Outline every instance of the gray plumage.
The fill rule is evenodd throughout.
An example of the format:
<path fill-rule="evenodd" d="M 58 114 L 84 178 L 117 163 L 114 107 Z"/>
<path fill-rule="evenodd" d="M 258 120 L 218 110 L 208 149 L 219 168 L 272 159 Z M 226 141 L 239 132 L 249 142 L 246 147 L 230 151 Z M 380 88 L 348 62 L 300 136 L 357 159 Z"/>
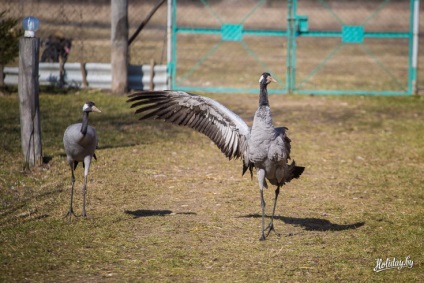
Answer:
<path fill-rule="evenodd" d="M 98 142 L 97 136 L 95 128 L 88 125 L 89 116 L 89 112 L 102 112 L 95 106 L 94 102 L 89 101 L 84 104 L 83 109 L 83 116 L 82 123 L 73 124 L 67 127 L 64 134 L 63 141 L 68 163 L 71 169 L 71 180 L 72 184 L 70 202 L 70 209 L 65 217 L 69 216 L 71 218 L 75 214 L 73 210 L 73 195 L 75 179 L 74 172 L 79 162 L 83 162 L 84 172 L 83 199 L 83 211 L 81 216 L 87 216 L 86 211 L 86 200 L 87 180 L 91 161 L 93 157 L 96 159 L 95 152 Z"/>
<path fill-rule="evenodd" d="M 280 187 L 294 178 L 298 178 L 302 174 L 304 167 L 296 166 L 294 160 L 291 164 L 287 163 L 290 158 L 290 140 L 286 134 L 287 127 L 274 128 L 268 100 L 267 85 L 274 80 L 269 73 L 263 73 L 259 81 L 260 87 L 259 106 L 254 117 L 252 129 L 237 115 L 215 100 L 205 97 L 180 91 L 146 91 L 132 94 L 127 102 L 132 103 L 131 108 L 137 107 L 136 114 L 144 114 L 139 120 L 151 118 L 163 120 L 178 125 L 187 126 L 208 136 L 229 159 L 238 158 L 243 159 L 243 176 L 248 168 L 251 174 L 254 166 L 257 173 L 260 191 L 262 214 L 262 223 L 261 240 L 265 240 L 265 231 L 268 230 L 267 237 L 272 229 L 275 233 L 273 222 Z M 263 189 L 268 187 L 266 179 L 272 184 L 276 186 L 274 205 L 271 220 L 268 226 L 264 228 L 265 204 L 263 193 Z"/>

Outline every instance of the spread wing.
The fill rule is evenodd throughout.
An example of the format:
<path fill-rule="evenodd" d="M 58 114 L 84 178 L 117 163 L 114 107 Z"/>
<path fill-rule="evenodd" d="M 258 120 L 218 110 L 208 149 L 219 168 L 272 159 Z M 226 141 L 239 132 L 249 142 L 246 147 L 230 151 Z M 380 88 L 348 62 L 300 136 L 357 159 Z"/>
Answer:
<path fill-rule="evenodd" d="M 137 108 L 135 114 L 143 114 L 140 120 L 151 118 L 163 120 L 175 124 L 189 127 L 208 136 L 229 159 L 241 157 L 246 163 L 250 129 L 244 121 L 240 117 L 218 102 L 213 99 L 180 91 L 145 91 L 129 95 L 129 100 L 126 102 L 132 103 L 131 108 Z"/>

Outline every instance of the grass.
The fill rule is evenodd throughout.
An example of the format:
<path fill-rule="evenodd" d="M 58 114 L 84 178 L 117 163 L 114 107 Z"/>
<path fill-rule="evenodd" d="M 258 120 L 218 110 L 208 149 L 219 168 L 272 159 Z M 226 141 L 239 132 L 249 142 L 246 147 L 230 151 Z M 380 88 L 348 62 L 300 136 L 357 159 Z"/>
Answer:
<path fill-rule="evenodd" d="M 256 181 L 241 175 L 241 162 L 227 160 L 207 138 L 188 129 L 153 121 L 138 122 L 125 102 L 126 98 L 94 91 L 60 94 L 41 93 L 40 98 L 43 150 L 47 163 L 28 172 L 22 172 L 19 118 L 19 103 L 16 95 L 0 98 L 0 252 L 0 282 L 316 282 L 423 282 L 423 168 L 424 156 L 423 135 L 424 101 L 423 97 L 271 96 L 274 124 L 289 127 L 292 141 L 292 157 L 307 169 L 301 178 L 285 186 L 280 195 L 275 226 L 281 237 L 271 234 L 266 242 L 260 242 L 260 200 Z M 100 137 L 97 161 L 91 167 L 88 188 L 88 219 L 75 219 L 70 223 L 64 219 L 69 203 L 70 175 L 61 141 L 64 129 L 69 124 L 80 120 L 82 103 L 92 99 L 103 112 L 90 115 L 90 124 L 95 126 Z M 257 95 L 208 94 L 250 122 L 256 109 Z M 375 273 L 373 269 L 378 258 L 404 259 L 408 255 L 414 262 L 413 267 Z M 77 173 L 75 208 L 78 214 L 81 210 L 82 168 L 78 166 Z M 269 215 L 274 192 L 271 187 L 265 194 Z"/>

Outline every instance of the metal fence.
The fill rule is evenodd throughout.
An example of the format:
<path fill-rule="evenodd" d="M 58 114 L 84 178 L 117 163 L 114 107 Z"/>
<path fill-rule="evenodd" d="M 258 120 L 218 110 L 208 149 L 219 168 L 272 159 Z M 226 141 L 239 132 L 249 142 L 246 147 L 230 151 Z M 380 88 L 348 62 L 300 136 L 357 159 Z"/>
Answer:
<path fill-rule="evenodd" d="M 286 57 L 287 1 L 266 1 L 262 0 L 228 1 L 206 1 L 202 0 L 192 1 L 175 0 L 172 7 L 172 43 L 173 49 L 171 69 L 172 87 L 192 91 L 202 90 L 216 92 L 257 92 L 257 82 L 260 74 L 267 70 L 279 81 L 268 91 L 278 93 L 285 92 L 286 70 Z"/>
<path fill-rule="evenodd" d="M 283 1 L 245 0 L 242 5 L 237 1 L 189 1 L 174 0 L 173 4 L 172 43 L 174 52 L 172 58 L 172 87 L 192 91 L 198 90 L 228 92 L 256 92 L 256 76 L 265 70 L 275 75 L 280 83 L 272 90 L 277 93 L 294 92 L 308 94 L 330 93 L 335 94 L 357 94 L 406 95 L 414 92 L 418 76 L 417 67 L 413 57 L 418 49 L 414 49 L 414 20 L 418 15 L 419 0 L 354 0 L 350 1 L 336 0 L 293 0 Z M 419 52 L 421 67 L 424 59 L 423 47 Z M 237 80 L 227 74 L 241 74 Z M 424 27 L 421 20 L 421 32 Z M 424 43 L 421 33 L 421 45 Z M 422 78 L 418 83 L 423 84 Z"/>
<path fill-rule="evenodd" d="M 302 30 L 297 28 L 296 47 L 296 62 L 293 66 L 296 70 L 296 81 L 290 88 L 299 93 L 369 94 L 388 95 L 407 95 L 416 92 L 417 70 L 417 48 L 418 38 L 414 34 L 419 30 L 413 26 L 418 23 L 419 13 L 419 1 L 415 0 L 405 1 L 393 1 L 389 0 L 379 1 L 299 1 L 293 0 L 292 15 L 295 21 L 306 20 L 309 25 Z M 309 46 L 314 46 L 313 55 Z"/>
<path fill-rule="evenodd" d="M 0 10 L 8 10 L 6 15 L 22 19 L 29 15 L 37 17 L 40 21 L 40 27 L 37 35 L 43 42 L 51 33 L 60 32 L 72 39 L 72 48 L 67 62 L 75 62 L 84 63 L 88 62 L 105 63 L 110 63 L 111 53 L 111 9 L 110 0 L 0 0 Z M 163 4 L 158 10 L 140 34 L 130 46 L 130 64 L 139 65 L 150 65 L 152 59 L 157 64 L 166 64 L 166 39 L 167 17 L 167 5 Z M 128 0 L 129 37 L 133 34 L 139 25 L 158 0 Z M 17 65 L 16 61 L 11 65 Z"/>
<path fill-rule="evenodd" d="M 241 92 L 256 91 L 258 74 L 269 70 L 280 82 L 272 88 L 274 92 L 283 93 L 290 89 L 302 93 L 330 93 L 334 92 L 349 93 L 407 93 L 409 89 L 411 46 L 409 35 L 411 24 L 411 4 L 420 0 L 244 0 L 172 0 L 173 42 L 172 63 L 167 67 L 172 77 L 172 87 L 189 90 L 228 91 L 237 91 Z M 88 63 L 110 63 L 110 0 L 0 0 L 0 10 L 9 10 L 8 15 L 20 18 L 30 15 L 40 18 L 40 29 L 37 34 L 42 40 L 58 30 L 72 39 L 72 50 L 67 62 Z M 167 26 L 168 6 L 163 4 L 130 47 L 130 65 L 151 65 L 152 58 L 156 64 L 167 64 Z M 129 36 L 133 33 L 158 0 L 129 0 Z M 290 48 L 289 33 L 289 3 L 297 3 L 296 20 L 304 32 L 297 33 L 295 43 L 296 55 L 293 60 L 286 52 Z M 420 48 L 418 52 L 418 67 L 422 70 L 424 66 L 424 20 L 420 19 Z M 390 38 L 367 37 L 372 32 L 404 34 Z M 424 89 L 423 72 L 418 70 L 418 89 Z M 424 8 L 421 2 L 419 14 L 423 15 Z"/>
<path fill-rule="evenodd" d="M 112 75 L 111 64 L 107 63 L 88 63 L 84 64 L 76 63 L 66 63 L 64 81 L 66 87 L 78 89 L 85 87 L 101 89 L 111 89 Z M 161 90 L 168 89 L 167 65 L 128 65 L 128 88 L 132 90 Z M 59 63 L 39 63 L 39 84 L 49 86 L 60 86 L 60 68 Z M 18 85 L 19 67 L 6 67 L 4 71 L 6 75 L 5 82 L 6 85 Z"/>

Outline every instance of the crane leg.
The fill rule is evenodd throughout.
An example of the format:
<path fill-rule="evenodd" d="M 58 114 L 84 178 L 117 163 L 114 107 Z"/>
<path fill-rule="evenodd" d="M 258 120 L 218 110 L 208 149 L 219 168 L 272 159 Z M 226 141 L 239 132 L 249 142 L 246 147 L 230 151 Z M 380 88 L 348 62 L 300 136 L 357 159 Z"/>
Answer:
<path fill-rule="evenodd" d="M 84 178 L 84 184 L 82 194 L 83 192 L 83 207 L 81 216 L 85 217 L 87 216 L 86 209 L 86 199 L 87 183 L 87 175 L 85 175 Z"/>
<path fill-rule="evenodd" d="M 276 207 L 277 200 L 280 190 L 280 186 L 277 186 L 277 189 L 275 191 L 275 197 L 273 209 L 271 220 L 271 221 L 268 226 L 265 230 L 268 230 L 267 236 L 269 235 L 271 231 L 273 231 L 278 235 L 279 235 L 275 230 L 273 223 Z"/>
<path fill-rule="evenodd" d="M 265 210 L 265 208 L 266 204 L 264 200 L 263 191 L 265 179 L 265 170 L 261 169 L 257 170 L 257 175 L 259 184 L 261 201 L 262 217 L 262 223 L 261 236 L 260 240 L 262 241 L 266 239 L 264 232 Z"/>
<path fill-rule="evenodd" d="M 83 206 L 82 215 L 80 216 L 87 217 L 86 208 L 86 201 L 87 183 L 89 170 L 91 162 L 91 156 L 87 156 L 84 160 L 84 166 L 85 164 L 84 171 L 84 184 L 82 194 L 83 192 Z"/>
<path fill-rule="evenodd" d="M 71 169 L 71 180 L 72 184 L 70 198 L 70 207 L 68 213 L 63 217 L 65 218 L 69 216 L 69 221 L 71 221 L 71 218 L 73 214 L 76 218 L 76 216 L 73 210 L 73 195 L 75 180 L 74 172 L 73 163 L 70 165 Z"/>

